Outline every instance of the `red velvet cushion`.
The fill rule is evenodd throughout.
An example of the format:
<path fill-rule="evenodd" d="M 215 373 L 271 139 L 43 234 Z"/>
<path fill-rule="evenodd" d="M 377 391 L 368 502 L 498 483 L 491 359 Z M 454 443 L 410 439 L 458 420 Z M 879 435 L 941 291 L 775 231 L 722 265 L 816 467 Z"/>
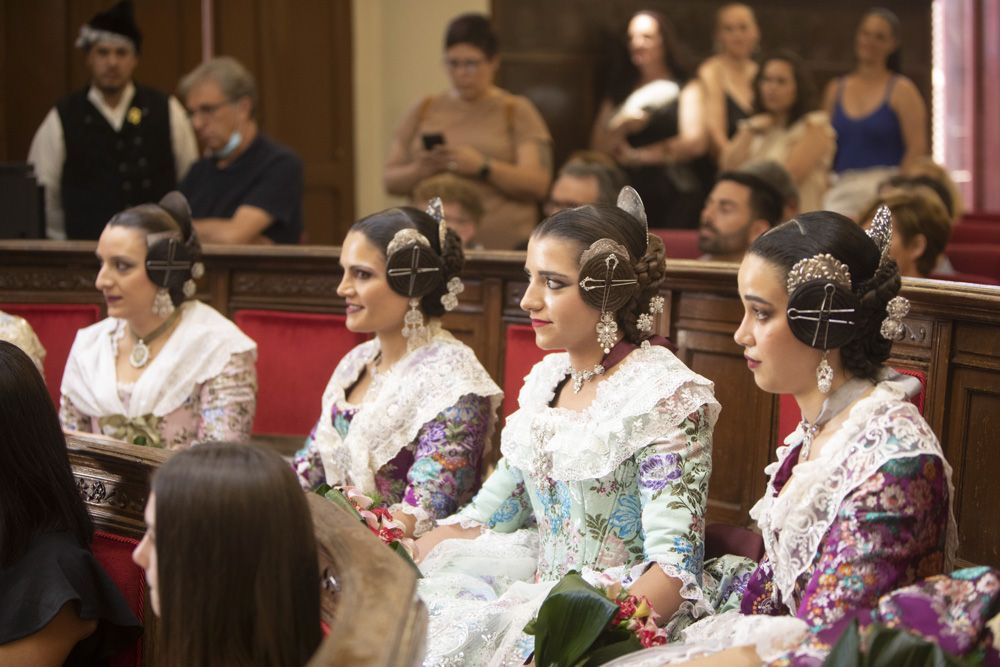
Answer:
<path fill-rule="evenodd" d="M 94 556 L 117 586 L 129 607 L 141 623 L 144 615 L 146 585 L 144 571 L 132 561 L 132 553 L 138 544 L 138 540 L 101 531 L 95 531 L 92 546 Z M 132 646 L 122 649 L 110 662 L 111 667 L 139 667 L 142 663 L 142 640 L 140 639 Z"/>
<path fill-rule="evenodd" d="M 950 243 L 981 243 L 1000 244 L 1000 225 L 993 222 L 963 222 L 953 226 L 951 232 Z"/>
<path fill-rule="evenodd" d="M 78 330 L 95 323 L 100 319 L 100 307 L 95 304 L 19 304 L 0 304 L 0 309 L 10 314 L 22 317 L 31 325 L 47 353 L 44 362 L 45 377 L 47 386 L 58 410 L 62 376 L 68 356 Z"/>
<path fill-rule="evenodd" d="M 945 250 L 945 254 L 951 262 L 956 271 L 963 273 L 981 275 L 1000 280 L 1000 245 L 973 243 L 949 243 Z"/>
<path fill-rule="evenodd" d="M 256 341 L 258 346 L 257 372 L 258 378 L 258 396 L 254 433 L 305 435 L 309 433 L 320 413 L 322 394 L 338 362 L 348 351 L 368 338 L 366 334 L 352 333 L 346 327 L 344 317 L 339 315 L 257 310 L 242 310 L 235 313 L 234 320 L 241 330 Z"/>
<path fill-rule="evenodd" d="M 741 527 L 718 523 L 707 525 L 705 533 L 705 559 L 714 558 L 727 554 L 742 556 L 757 562 L 763 557 L 765 549 L 762 536 L 754 531 Z"/>
<path fill-rule="evenodd" d="M 650 232 L 658 236 L 664 241 L 666 257 L 678 259 L 697 259 L 702 254 L 698 246 L 698 230 L 670 229 L 650 229 Z"/>
<path fill-rule="evenodd" d="M 525 377 L 534 365 L 544 357 L 549 352 L 539 349 L 535 343 L 535 336 L 533 328 L 527 325 L 509 325 L 506 330 L 503 381 L 504 398 L 503 403 L 503 415 L 504 419 L 519 408 L 517 399 Z"/>

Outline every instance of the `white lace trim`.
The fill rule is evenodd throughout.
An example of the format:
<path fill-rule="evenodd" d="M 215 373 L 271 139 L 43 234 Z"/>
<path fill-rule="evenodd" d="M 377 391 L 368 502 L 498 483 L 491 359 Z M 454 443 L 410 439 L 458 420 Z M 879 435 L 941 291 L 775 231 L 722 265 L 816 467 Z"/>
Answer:
<path fill-rule="evenodd" d="M 690 572 L 681 568 L 677 564 L 653 559 L 636 565 L 629 570 L 626 581 L 628 586 L 632 585 L 643 575 L 650 565 L 658 565 L 665 575 L 681 582 L 680 595 L 685 601 L 671 618 L 679 616 L 690 615 L 695 620 L 715 613 L 714 607 L 705 597 L 702 583 Z"/>
<path fill-rule="evenodd" d="M 435 320 L 431 322 L 432 337 L 428 343 L 408 353 L 380 376 L 378 382 L 373 383 L 353 417 L 346 438 L 342 438 L 333 425 L 330 417 L 333 405 L 345 403 L 345 391 L 357 380 L 363 367 L 375 358 L 379 350 L 378 339 L 365 342 L 351 350 L 338 365 L 324 393 L 321 414 L 313 441 L 321 455 L 327 482 L 331 484 L 350 483 L 365 493 L 374 492 L 376 472 L 416 438 L 423 425 L 470 393 L 491 400 L 491 418 L 486 440 L 491 436 L 497 410 L 503 393 L 482 366 L 471 349 L 456 339 Z"/>
<path fill-rule="evenodd" d="M 233 323 L 208 305 L 194 300 L 180 305 L 181 313 L 177 326 L 160 351 L 135 383 L 126 409 L 118 392 L 116 361 L 117 340 L 124 333 L 125 321 L 115 318 L 108 318 L 78 331 L 69 356 L 60 391 L 84 414 L 98 416 L 119 414 L 131 419 L 149 414 L 165 416 L 181 406 L 192 394 L 195 387 L 220 374 L 234 354 L 250 351 L 256 352 L 257 345 Z"/>
<path fill-rule="evenodd" d="M 809 631 L 805 621 L 792 616 L 742 615 L 735 609 L 722 614 L 711 616 L 693 624 L 683 631 L 684 642 L 636 652 L 607 663 L 607 667 L 657 667 L 661 665 L 681 663 L 701 656 L 717 653 L 730 648 L 752 646 L 761 660 L 761 664 L 768 663 L 799 647 Z"/>
<path fill-rule="evenodd" d="M 401 513 L 415 517 L 415 523 L 413 531 L 413 538 L 418 537 L 435 527 L 435 521 L 423 507 L 415 506 L 404 502 L 394 504 L 389 507 L 389 511 L 394 517 Z"/>
<path fill-rule="evenodd" d="M 801 441 L 804 433 L 801 427 L 785 440 L 785 446 L 778 448 L 778 460 L 764 469 L 770 479 L 764 496 L 751 509 L 750 515 L 759 525 L 772 566 L 775 584 L 783 602 L 793 615 L 798 606 L 794 593 L 797 580 L 812 564 L 822 541 L 846 497 L 873 475 L 882 466 L 892 460 L 926 454 L 939 457 L 943 464 L 949 492 L 949 517 L 946 540 L 945 571 L 951 570 L 957 544 L 957 533 L 951 507 L 954 494 L 951 468 L 945 459 L 936 437 L 913 405 L 906 401 L 908 382 L 895 379 L 879 382 L 871 394 L 855 403 L 848 418 L 827 441 L 819 458 L 797 463 L 793 473 L 779 497 L 774 492 L 774 477 L 789 454 Z"/>
<path fill-rule="evenodd" d="M 509 416 L 501 436 L 501 451 L 510 464 L 537 478 L 571 481 L 601 478 L 609 474 L 624 461 L 677 425 L 702 406 L 708 406 L 711 420 L 716 420 L 720 407 L 713 394 L 714 384 L 690 370 L 666 348 L 654 346 L 647 349 L 637 348 L 616 368 L 616 372 L 598 385 L 596 398 L 586 410 L 576 411 L 549 407 L 558 384 L 568 373 L 569 361 L 566 353 L 548 355 L 531 369 L 519 396 L 519 410 Z"/>
<path fill-rule="evenodd" d="M 461 513 L 457 513 L 450 516 L 436 520 L 436 525 L 440 526 L 449 525 L 459 525 L 462 529 L 478 528 L 482 528 L 486 526 L 484 522 L 471 518 Z"/>

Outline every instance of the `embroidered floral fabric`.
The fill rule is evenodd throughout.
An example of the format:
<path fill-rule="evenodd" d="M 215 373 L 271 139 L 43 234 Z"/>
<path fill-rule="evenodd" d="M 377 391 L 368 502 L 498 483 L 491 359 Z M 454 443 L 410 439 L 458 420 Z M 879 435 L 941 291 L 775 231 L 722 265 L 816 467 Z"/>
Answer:
<path fill-rule="evenodd" d="M 222 371 L 216 376 L 197 386 L 178 408 L 160 418 L 152 414 L 129 419 L 124 415 L 90 416 L 82 413 L 65 394 L 60 400 L 60 421 L 65 429 L 101 434 L 131 443 L 170 449 L 181 449 L 208 441 L 244 441 L 249 439 L 255 414 L 257 385 L 255 363 L 255 350 L 232 355 Z M 123 405 L 128 408 L 133 385 L 118 384 L 118 392 Z"/>
<path fill-rule="evenodd" d="M 566 354 L 550 355 L 531 370 L 519 399 L 520 410 L 509 417 L 501 439 L 504 457 L 468 507 L 439 524 L 481 525 L 489 529 L 483 538 L 442 542 L 425 560 L 419 590 L 431 613 L 426 664 L 521 664 L 531 649 L 531 639 L 521 632 L 551 586 L 570 570 L 583 571 L 585 576 L 617 579 L 628 586 L 653 563 L 681 582 L 684 601 L 677 619 L 702 616 L 713 609 L 703 590 L 704 516 L 711 465 L 711 438 L 719 407 L 713 396 L 711 383 L 690 371 L 665 348 L 634 350 L 617 371 L 600 384 L 593 405 L 581 412 L 549 407 L 556 388 L 568 372 Z"/>
<path fill-rule="evenodd" d="M 778 453 L 778 461 L 766 469 L 771 478 L 766 495 L 752 510 L 765 538 L 766 554 L 746 583 L 745 590 L 735 589 L 727 602 L 718 606 L 722 615 L 695 624 L 686 630 L 684 644 L 653 654 L 659 665 L 734 646 L 753 645 L 768 665 L 819 666 L 853 618 L 867 624 L 882 597 L 899 588 L 944 571 L 953 549 L 954 521 L 951 516 L 951 473 L 933 433 L 894 382 L 884 382 L 852 408 L 849 417 L 828 440 L 817 460 L 799 462 L 801 431 L 792 434 Z M 622 659 L 614 664 L 635 666 L 647 664 L 648 656 L 636 655 L 634 660 Z M 953 627 L 956 621 L 945 614 L 935 614 L 937 626 Z"/>
<path fill-rule="evenodd" d="M 377 492 L 392 509 L 415 516 L 417 535 L 432 527 L 434 519 L 449 515 L 470 498 L 479 481 L 478 472 L 482 456 L 493 432 L 495 413 L 502 394 L 470 349 L 455 339 L 436 320 L 431 322 L 432 341 L 408 353 L 387 371 L 376 376 L 359 406 L 347 402 L 346 395 L 379 351 L 377 338 L 357 346 L 340 361 L 323 395 L 323 413 L 304 446 L 294 457 L 294 466 L 303 487 L 310 490 L 323 483 L 355 485 L 363 492 Z"/>
<path fill-rule="evenodd" d="M 492 418 L 492 405 L 488 398 L 468 394 L 425 424 L 419 431 L 416 439 L 399 451 L 397 455 L 380 469 L 375 477 L 376 490 L 386 505 L 415 516 L 425 524 L 453 513 L 470 498 L 477 484 L 483 449 Z M 326 482 L 319 450 L 312 445 L 312 434 L 304 448 L 295 454 L 293 461 L 294 468 L 304 489 L 311 490 Z M 329 419 L 342 438 L 346 437 L 357 408 L 334 405 Z M 429 526 L 421 525 L 422 533 Z"/>

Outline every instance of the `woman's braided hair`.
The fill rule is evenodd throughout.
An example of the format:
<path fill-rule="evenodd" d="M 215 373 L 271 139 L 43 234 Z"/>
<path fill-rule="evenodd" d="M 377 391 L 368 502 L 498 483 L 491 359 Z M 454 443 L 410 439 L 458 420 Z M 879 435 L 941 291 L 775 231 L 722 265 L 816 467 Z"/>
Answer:
<path fill-rule="evenodd" d="M 881 259 L 881 249 L 856 223 L 842 215 L 827 211 L 817 211 L 802 214 L 774 228 L 754 241 L 747 252 L 770 262 L 781 270 L 782 280 L 798 261 L 819 254 L 828 253 L 848 267 L 852 278 L 852 290 L 861 304 L 855 316 L 855 333 L 851 340 L 840 348 L 842 362 L 846 371 L 856 377 L 874 379 L 882 365 L 889 358 L 892 342 L 881 335 L 880 328 L 886 316 L 886 304 L 900 292 L 901 280 L 896 263 L 890 258 Z"/>
<path fill-rule="evenodd" d="M 417 229 L 427 240 L 433 253 L 444 269 L 443 273 L 424 274 L 433 276 L 434 283 L 432 288 L 421 297 L 421 309 L 428 317 L 440 317 L 446 312 L 440 298 L 447 292 L 446 285 L 451 278 L 460 276 L 464 263 L 464 254 L 460 237 L 450 228 L 446 229 L 443 248 L 440 239 L 438 222 L 428 214 L 413 207 L 400 207 L 385 210 L 368 216 L 356 222 L 350 229 L 361 233 L 384 254 L 396 233 L 403 229 Z"/>
<path fill-rule="evenodd" d="M 650 300 L 657 295 L 665 276 L 665 250 L 662 240 L 658 236 L 648 235 L 644 225 L 631 214 L 615 206 L 595 204 L 560 211 L 543 221 L 534 231 L 533 238 L 556 237 L 575 243 L 580 255 L 595 242 L 601 239 L 609 239 L 624 247 L 628 252 L 632 270 L 637 280 L 637 285 L 627 303 L 615 312 L 616 319 L 626 341 L 636 344 L 649 337 L 648 333 L 639 330 L 636 323 L 638 316 L 649 310 Z M 589 276 L 596 281 L 603 280 L 604 274 Z M 585 268 L 581 268 L 580 280 L 586 279 Z"/>

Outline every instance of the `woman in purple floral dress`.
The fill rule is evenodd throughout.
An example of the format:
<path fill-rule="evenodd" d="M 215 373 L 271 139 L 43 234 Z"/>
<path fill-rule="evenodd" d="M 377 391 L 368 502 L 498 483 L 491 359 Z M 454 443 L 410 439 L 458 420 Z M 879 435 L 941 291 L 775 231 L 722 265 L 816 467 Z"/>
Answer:
<path fill-rule="evenodd" d="M 738 282 L 746 313 L 736 335 L 758 386 L 768 392 L 793 394 L 805 419 L 778 450 L 778 460 L 765 468 L 770 480 L 764 497 L 750 510 L 764 537 L 766 555 L 718 613 L 687 628 L 679 643 L 622 657 L 614 665 L 641 667 L 686 662 L 698 665 L 820 665 L 851 622 L 865 627 L 874 622 L 908 629 L 957 654 L 980 648 L 986 612 L 995 604 L 1000 581 L 990 568 L 965 569 L 950 576 L 957 540 L 952 508 L 951 470 L 931 429 L 908 398 L 919 390 L 919 383 L 884 366 L 910 305 L 898 295 L 901 280 L 895 263 L 887 255 L 892 222 L 884 206 L 868 234 L 845 217 L 829 212 L 806 213 L 777 227 L 754 242 L 740 268 Z"/>
<path fill-rule="evenodd" d="M 376 213 L 357 222 L 344 240 L 340 260 L 344 273 L 337 294 L 346 300 L 347 326 L 351 331 L 373 333 L 375 338 L 354 348 L 339 362 L 324 393 L 320 417 L 304 448 L 294 457 L 294 466 L 304 488 L 311 489 L 323 484 L 354 486 L 390 508 L 396 518 L 405 522 L 407 535 L 418 535 L 433 526 L 434 520 L 451 514 L 472 496 L 478 486 L 481 458 L 490 439 L 502 393 L 470 349 L 441 327 L 440 316 L 455 307 L 462 285 L 458 277 L 464 260 L 459 237 L 445 226 L 439 210 L 433 216 L 409 207 Z"/>

